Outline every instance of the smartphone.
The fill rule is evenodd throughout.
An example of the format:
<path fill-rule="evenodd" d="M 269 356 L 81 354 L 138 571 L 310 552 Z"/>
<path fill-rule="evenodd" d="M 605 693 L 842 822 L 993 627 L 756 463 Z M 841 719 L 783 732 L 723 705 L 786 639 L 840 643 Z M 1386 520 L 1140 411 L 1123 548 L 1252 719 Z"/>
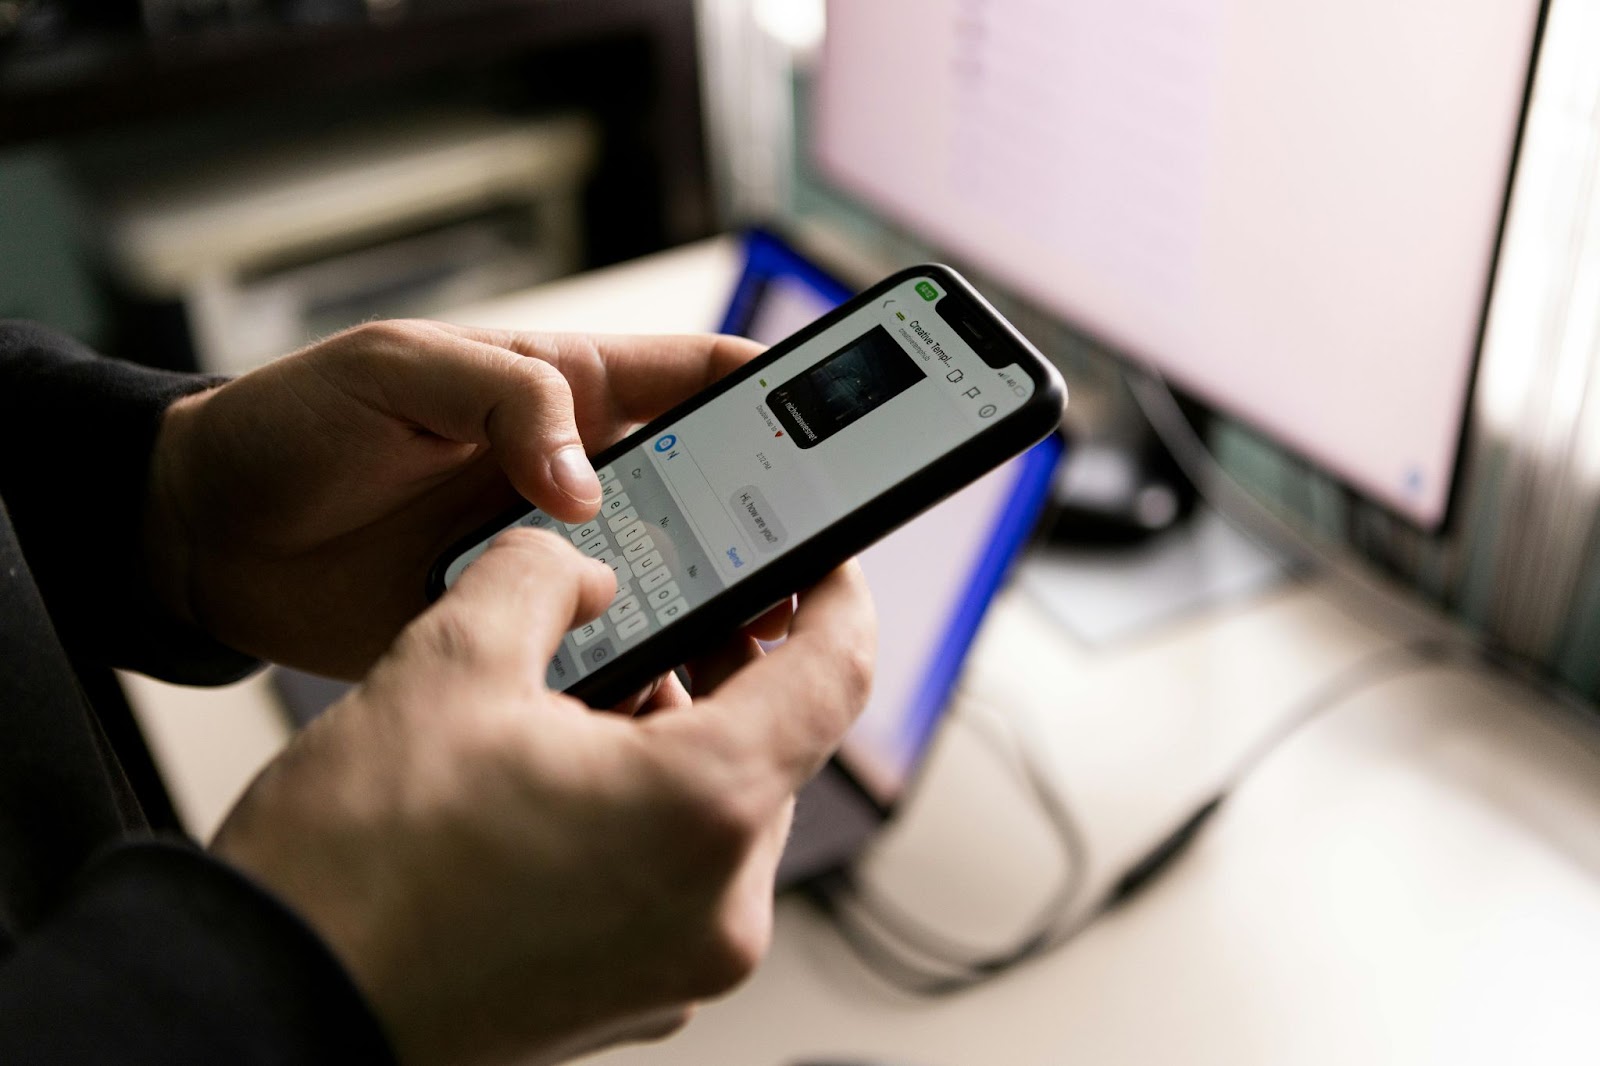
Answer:
<path fill-rule="evenodd" d="M 1058 372 L 956 272 L 942 265 L 922 265 L 891 275 L 707 389 L 592 458 L 604 492 L 598 515 L 589 522 L 565 524 L 529 507 L 498 519 L 445 552 L 430 574 L 430 596 L 440 596 L 501 531 L 519 525 L 553 530 L 614 569 L 617 595 L 600 617 L 569 632 L 548 667 L 547 682 L 595 707 L 610 707 L 821 577 L 911 518 L 1022 452 L 1058 427 L 1066 394 Z"/>

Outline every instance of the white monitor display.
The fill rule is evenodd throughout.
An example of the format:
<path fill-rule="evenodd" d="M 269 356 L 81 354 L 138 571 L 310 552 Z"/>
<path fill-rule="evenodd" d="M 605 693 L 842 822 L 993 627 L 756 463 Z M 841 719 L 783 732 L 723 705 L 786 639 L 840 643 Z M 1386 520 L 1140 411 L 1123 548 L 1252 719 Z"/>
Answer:
<path fill-rule="evenodd" d="M 1436 528 L 1445 515 L 1539 17 L 1539 0 L 1344 0 L 832 0 L 817 99 L 817 157 L 829 179 L 1112 347 L 1149 362 L 1183 388 L 1259 429 L 1420 526 Z"/>

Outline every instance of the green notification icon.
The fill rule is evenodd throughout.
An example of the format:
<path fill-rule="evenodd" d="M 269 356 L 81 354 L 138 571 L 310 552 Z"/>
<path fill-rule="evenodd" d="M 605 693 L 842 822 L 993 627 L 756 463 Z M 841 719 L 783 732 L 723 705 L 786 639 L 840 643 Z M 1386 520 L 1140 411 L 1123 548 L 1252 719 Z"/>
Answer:
<path fill-rule="evenodd" d="M 918 282 L 915 287 L 916 292 L 926 301 L 933 301 L 937 299 L 939 295 L 938 290 L 929 282 L 924 280 Z"/>

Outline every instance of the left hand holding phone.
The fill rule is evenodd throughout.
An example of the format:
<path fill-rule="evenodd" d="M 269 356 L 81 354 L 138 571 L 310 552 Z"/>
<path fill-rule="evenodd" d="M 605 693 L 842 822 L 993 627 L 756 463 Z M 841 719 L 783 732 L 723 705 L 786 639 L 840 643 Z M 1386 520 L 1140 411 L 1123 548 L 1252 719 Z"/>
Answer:
<path fill-rule="evenodd" d="M 598 615 L 614 591 L 610 571 L 549 532 L 515 530 L 501 537 L 441 600 L 410 624 L 359 687 L 300 735 L 252 786 L 222 828 L 212 848 L 296 907 L 342 959 L 407 1063 L 556 1062 L 622 1040 L 664 1035 L 682 1024 L 694 1002 L 726 991 L 749 974 L 770 941 L 774 873 L 798 789 L 836 746 L 866 700 L 875 634 L 864 580 L 852 563 L 801 596 L 787 642 L 768 656 L 747 636 L 692 667 L 694 698 L 670 675 L 659 684 L 641 718 L 596 713 L 543 685 L 545 666 L 566 630 Z"/>
<path fill-rule="evenodd" d="M 145 546 L 158 596 L 174 614 L 240 651 L 331 677 L 359 678 L 424 605 L 425 574 L 444 548 L 522 498 L 562 521 L 592 518 L 601 493 L 585 457 L 693 394 L 758 353 L 760 346 L 737 338 L 710 336 L 630 337 L 506 333 L 404 320 L 359 326 L 214 389 L 174 403 L 162 422 L 153 461 Z"/>

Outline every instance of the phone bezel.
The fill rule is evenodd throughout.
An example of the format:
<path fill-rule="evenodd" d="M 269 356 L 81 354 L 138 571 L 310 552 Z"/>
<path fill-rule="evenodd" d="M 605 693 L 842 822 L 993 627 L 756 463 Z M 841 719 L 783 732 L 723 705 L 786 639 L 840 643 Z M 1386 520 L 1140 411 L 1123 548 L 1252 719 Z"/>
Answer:
<path fill-rule="evenodd" d="M 563 691 L 596 708 L 611 707 L 706 648 L 708 635 L 730 634 L 871 545 L 876 540 L 1038 442 L 1058 427 L 1066 390 L 1057 370 L 956 271 L 941 264 L 920 264 L 894 273 L 827 313 L 730 374 L 593 456 L 594 467 L 600 468 L 725 393 L 910 278 L 929 277 L 942 285 L 945 294 L 930 307 L 956 294 L 983 313 L 986 329 L 993 331 L 998 354 L 979 352 L 986 362 L 1018 365 L 1034 383 L 1034 392 L 1025 404 L 972 436 L 931 465 L 923 467 L 829 525 L 746 578 L 724 589 L 674 624 L 653 633 L 599 669 L 580 678 Z M 460 555 L 533 509 L 524 503 L 487 523 L 446 549 L 429 573 L 427 593 L 431 601 L 444 594 L 446 569 Z"/>

